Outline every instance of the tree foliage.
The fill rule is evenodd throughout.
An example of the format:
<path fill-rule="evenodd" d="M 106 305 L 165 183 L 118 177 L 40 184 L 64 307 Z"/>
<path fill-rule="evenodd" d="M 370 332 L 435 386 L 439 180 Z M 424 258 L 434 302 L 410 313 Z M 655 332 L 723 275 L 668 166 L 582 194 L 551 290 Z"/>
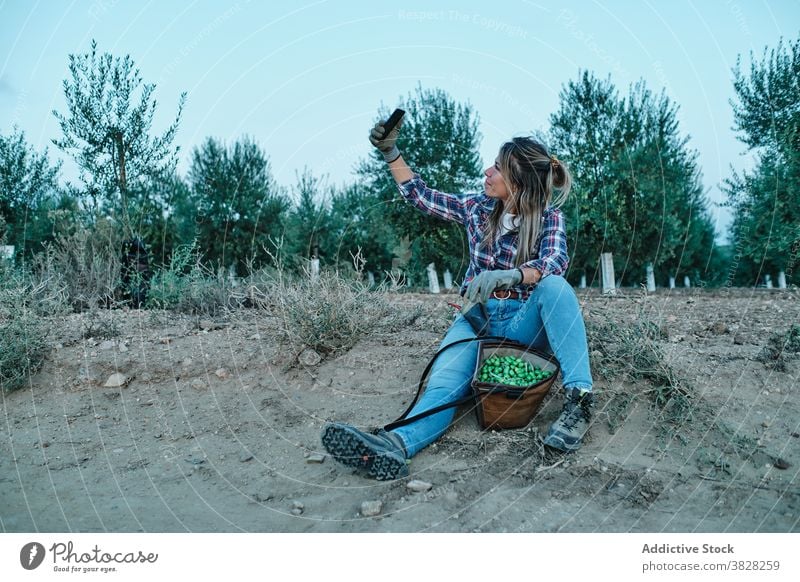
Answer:
<path fill-rule="evenodd" d="M 302 173 L 297 173 L 297 181 L 293 189 L 295 203 L 289 211 L 286 222 L 285 251 L 290 255 L 294 255 L 301 259 L 309 259 L 315 257 L 322 259 L 326 259 L 333 254 L 333 250 L 323 243 L 329 229 L 330 214 L 325 202 L 331 190 L 324 184 L 322 179 L 314 175 L 309 169 L 305 168 Z"/>
<path fill-rule="evenodd" d="M 644 282 L 646 263 L 652 263 L 659 278 L 689 273 L 696 280 L 709 276 L 706 272 L 711 257 L 715 256 L 714 231 L 703 192 L 696 152 L 688 147 L 688 138 L 680 134 L 676 106 L 665 94 L 655 95 L 641 81 L 632 86 L 626 96 L 621 96 L 610 80 L 599 80 L 586 71 L 562 88 L 559 110 L 551 116 L 551 140 L 554 151 L 568 163 L 574 178 L 573 192 L 565 207 L 572 255 L 570 278 L 575 279 L 582 273 L 598 276 L 600 253 L 613 252 L 619 282 L 626 284 Z"/>
<path fill-rule="evenodd" d="M 761 59 L 757 60 L 751 51 L 751 62 L 748 72 L 743 71 L 741 57 L 737 58 L 733 83 L 736 98 L 730 101 L 734 112 L 735 129 L 739 132 L 739 139 L 751 148 L 765 148 L 776 147 L 781 150 L 790 145 L 792 134 L 796 134 L 800 120 L 800 38 L 785 47 L 781 39 L 776 48 L 769 49 L 765 48 Z"/>
<path fill-rule="evenodd" d="M 285 230 L 283 250 L 286 256 L 293 257 L 301 262 L 316 256 L 323 265 L 347 269 L 353 268 L 355 257 L 359 255 L 364 271 L 371 271 L 379 277 L 383 271 L 388 271 L 393 257 L 392 251 L 397 243 L 392 226 L 387 222 L 384 210 L 386 203 L 374 192 L 357 184 L 351 184 L 336 188 L 330 185 L 307 169 L 298 174 L 296 184 L 293 188 L 295 201 L 288 213 Z"/>
<path fill-rule="evenodd" d="M 171 265 L 173 249 L 192 244 L 211 268 L 233 268 L 240 274 L 271 261 L 274 241 L 283 240 L 282 259 L 300 263 L 316 254 L 326 266 L 349 265 L 359 252 L 367 269 L 379 275 L 399 260 L 417 285 L 425 283 L 424 267 L 433 261 L 440 272 L 448 268 L 458 281 L 469 261 L 463 227 L 426 216 L 403 201 L 381 154 L 374 150 L 356 165 L 356 182 L 335 188 L 306 168 L 298 174 L 290 195 L 273 179 L 268 155 L 249 137 L 227 145 L 211 137 L 193 150 L 187 176 L 176 175 L 176 137 L 186 96 L 181 94 L 173 121 L 161 133 L 153 129 L 157 108 L 155 85 L 146 83 L 130 55 L 99 54 L 94 40 L 88 53 L 69 55 L 68 77 L 63 81 L 65 110 L 53 111 L 63 135 L 52 142 L 74 159 L 80 171 L 80 185 L 58 186 L 59 164 L 50 164 L 47 150 L 37 154 L 18 129 L 0 139 L 0 239 L 17 247 L 17 256 L 31 256 L 57 236 L 68 238 L 100 221 L 125 238 L 139 236 L 149 244 L 153 265 Z M 770 47 L 744 65 L 740 57 L 732 73 L 734 128 L 754 160 L 752 169 L 734 170 L 724 186 L 733 216 L 728 271 L 717 244 L 696 152 L 678 124 L 678 106 L 664 93 L 655 93 L 640 81 L 621 93 L 610 80 L 585 72 L 563 86 L 558 110 L 550 117 L 551 129 L 544 139 L 573 172 L 573 192 L 565 206 L 571 259 L 569 278 L 574 282 L 584 273 L 598 280 L 600 253 L 612 251 L 620 284 L 641 284 L 647 263 L 652 263 L 659 281 L 687 275 L 697 283 L 755 284 L 783 270 L 790 284 L 800 281 L 800 39 Z M 458 103 L 443 90 L 418 87 L 396 104 L 407 111 L 398 145 L 408 163 L 432 188 L 456 194 L 482 188 L 478 117 L 469 104 Z M 391 109 L 380 108 L 375 121 L 386 119 Z"/>
<path fill-rule="evenodd" d="M 133 229 L 148 245 L 149 256 L 154 265 L 169 265 L 173 251 L 179 246 L 191 244 L 196 234 L 194 220 L 195 212 L 188 185 L 176 172 L 154 177 L 140 186 L 129 191 L 128 215 Z"/>
<path fill-rule="evenodd" d="M 782 270 L 786 275 L 787 283 L 800 282 L 800 181 L 800 38 L 786 46 L 780 41 L 777 47 L 770 50 L 765 49 L 760 60 L 751 55 L 750 69 L 743 71 L 741 59 L 737 60 L 733 82 L 736 98 L 732 103 L 736 128 L 740 139 L 755 156 L 755 169 L 748 171 L 734 172 L 726 184 L 727 204 L 733 211 L 732 242 L 735 252 L 730 283 L 752 285 Z"/>
<path fill-rule="evenodd" d="M 459 104 L 441 89 L 425 89 L 417 87 L 416 92 L 401 100 L 399 106 L 407 112 L 398 139 L 398 146 L 410 168 L 421 175 L 428 185 L 438 190 L 456 193 L 479 189 L 482 168 L 478 150 L 481 137 L 478 131 L 478 118 L 469 104 Z M 374 150 L 368 159 L 362 160 L 357 169 L 357 173 L 364 187 L 379 194 L 385 205 L 385 216 L 394 228 L 398 236 L 410 239 L 412 253 L 409 268 L 418 278 L 424 271 L 424 266 L 433 261 L 439 270 L 448 268 L 456 275 L 464 274 L 469 261 L 463 227 L 426 216 L 403 201 L 381 154 Z M 389 110 L 381 109 L 377 120 L 385 120 L 389 115 Z"/>
<path fill-rule="evenodd" d="M 96 42 L 92 40 L 91 51 L 85 54 L 70 54 L 69 59 L 69 78 L 64 80 L 63 85 L 67 109 L 66 113 L 53 112 L 61 127 L 63 137 L 52 141 L 56 146 L 73 157 L 80 169 L 82 179 L 88 192 L 104 201 L 132 235 L 129 208 L 131 191 L 145 191 L 148 182 L 174 170 L 179 148 L 172 145 L 177 131 L 185 99 L 185 93 L 181 95 L 176 116 L 171 125 L 160 135 L 150 135 L 157 104 L 153 96 L 155 85 L 144 83 L 140 72 L 129 55 L 116 57 L 109 53 L 98 55 Z"/>
<path fill-rule="evenodd" d="M 60 165 L 51 166 L 46 151 L 40 155 L 26 141 L 23 132 L 16 129 L 8 136 L 0 136 L 0 215 L 4 228 L 6 243 L 17 247 L 15 252 L 19 256 L 40 251 L 44 243 L 52 238 L 53 223 L 49 212 L 58 208 L 62 203 L 57 183 Z"/>
<path fill-rule="evenodd" d="M 380 195 L 356 182 L 334 191 L 331 201 L 329 228 L 325 246 L 328 250 L 330 262 L 336 264 L 352 264 L 352 258 L 360 253 L 364 261 L 364 269 L 379 275 L 389 271 L 393 257 L 393 250 L 397 245 L 396 235 L 392 226 L 386 219 L 386 210 L 387 203 Z"/>
<path fill-rule="evenodd" d="M 183 219 L 194 222 L 194 227 L 183 230 L 198 240 L 198 249 L 206 259 L 216 267 L 233 267 L 242 276 L 250 260 L 256 267 L 269 261 L 270 238 L 279 239 L 289 205 L 283 190 L 272 177 L 268 157 L 254 141 L 245 137 L 228 147 L 214 138 L 209 138 L 193 151 L 191 164 L 188 174 L 190 206 L 195 210 Z"/>

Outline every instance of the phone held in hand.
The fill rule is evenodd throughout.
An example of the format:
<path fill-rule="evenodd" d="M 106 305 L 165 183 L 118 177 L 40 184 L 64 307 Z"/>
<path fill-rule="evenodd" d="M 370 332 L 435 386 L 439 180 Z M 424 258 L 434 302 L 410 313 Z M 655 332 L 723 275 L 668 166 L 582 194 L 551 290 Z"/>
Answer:
<path fill-rule="evenodd" d="M 384 129 L 384 137 L 389 135 L 389 134 L 395 127 L 399 122 L 405 114 L 405 111 L 399 108 L 396 108 L 389 118 L 383 125 Z"/>
<path fill-rule="evenodd" d="M 476 303 L 466 312 L 461 311 L 463 316 L 472 327 L 478 337 L 483 337 L 489 334 L 489 318 L 487 310 L 484 304 L 480 303 Z"/>

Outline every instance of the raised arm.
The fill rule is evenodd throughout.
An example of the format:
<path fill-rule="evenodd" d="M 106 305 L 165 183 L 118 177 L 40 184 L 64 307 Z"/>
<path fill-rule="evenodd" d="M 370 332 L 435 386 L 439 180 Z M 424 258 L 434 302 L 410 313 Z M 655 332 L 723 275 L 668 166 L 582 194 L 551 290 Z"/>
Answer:
<path fill-rule="evenodd" d="M 388 164 L 390 170 L 395 181 L 399 185 L 412 179 L 414 174 L 405 162 L 401 154 L 400 156 Z"/>
<path fill-rule="evenodd" d="M 403 121 L 402 118 L 386 136 L 383 124 L 379 123 L 372 128 L 369 139 L 373 146 L 381 152 L 385 159 L 402 196 L 420 211 L 444 220 L 465 223 L 467 214 L 467 198 L 460 195 L 440 192 L 428 187 L 419 176 L 413 173 L 404 160 L 396 144 L 399 131 Z"/>
<path fill-rule="evenodd" d="M 383 124 L 378 123 L 372 128 L 369 139 L 373 146 L 377 148 L 383 155 L 388 165 L 393 177 L 398 185 L 408 181 L 413 177 L 413 173 L 404 161 L 400 152 L 396 144 L 400 129 L 403 123 L 402 117 L 388 135 L 384 135 L 385 131 Z"/>

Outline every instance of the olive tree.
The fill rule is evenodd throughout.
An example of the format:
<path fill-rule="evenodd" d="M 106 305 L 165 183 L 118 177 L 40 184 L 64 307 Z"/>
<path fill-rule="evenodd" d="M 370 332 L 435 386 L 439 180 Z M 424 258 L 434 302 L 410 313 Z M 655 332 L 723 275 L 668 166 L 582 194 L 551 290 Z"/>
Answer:
<path fill-rule="evenodd" d="M 108 53 L 98 54 L 96 41 L 92 41 L 90 53 L 69 55 L 69 76 L 63 83 L 66 106 L 66 113 L 53 112 L 61 127 L 63 137 L 52 140 L 55 145 L 75 160 L 88 193 L 108 205 L 112 213 L 119 217 L 128 234 L 133 235 L 132 225 L 136 220 L 131 215 L 139 210 L 130 200 L 130 191 L 143 189 L 150 179 L 173 172 L 177 162 L 178 146 L 173 146 L 186 96 L 181 94 L 176 117 L 163 133 L 154 135 L 152 129 L 157 103 L 154 97 L 155 84 L 144 83 L 140 72 L 129 55 L 118 57 Z"/>

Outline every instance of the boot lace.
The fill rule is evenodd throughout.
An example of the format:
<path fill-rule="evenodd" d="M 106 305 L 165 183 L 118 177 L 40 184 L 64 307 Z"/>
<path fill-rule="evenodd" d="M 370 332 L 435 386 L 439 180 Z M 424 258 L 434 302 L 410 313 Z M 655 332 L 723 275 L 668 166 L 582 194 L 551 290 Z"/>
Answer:
<path fill-rule="evenodd" d="M 576 428 L 580 421 L 584 421 L 589 422 L 591 414 L 591 400 L 587 397 L 572 396 L 565 401 L 562 411 L 563 416 L 562 426 L 568 430 L 572 430 Z"/>

